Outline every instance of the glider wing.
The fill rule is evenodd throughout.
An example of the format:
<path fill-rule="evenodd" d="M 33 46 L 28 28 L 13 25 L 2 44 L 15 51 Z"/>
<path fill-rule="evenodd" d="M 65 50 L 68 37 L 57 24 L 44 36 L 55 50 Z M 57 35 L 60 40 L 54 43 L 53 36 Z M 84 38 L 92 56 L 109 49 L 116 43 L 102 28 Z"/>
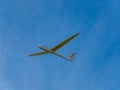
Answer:
<path fill-rule="evenodd" d="M 53 51 L 55 51 L 62 47 L 67 43 L 80 34 L 78 33 L 75 34 L 62 42 L 56 46 L 51 49 Z"/>

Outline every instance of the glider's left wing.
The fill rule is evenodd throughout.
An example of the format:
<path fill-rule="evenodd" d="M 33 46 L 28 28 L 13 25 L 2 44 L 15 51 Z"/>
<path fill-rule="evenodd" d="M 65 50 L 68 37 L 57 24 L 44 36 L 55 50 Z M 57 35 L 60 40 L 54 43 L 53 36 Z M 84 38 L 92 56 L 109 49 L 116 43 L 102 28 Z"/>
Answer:
<path fill-rule="evenodd" d="M 78 33 L 77 33 L 72 36 L 68 38 L 56 46 L 51 49 L 53 51 L 55 51 L 62 47 L 67 43 L 80 34 Z"/>
<path fill-rule="evenodd" d="M 36 53 L 28 55 L 29 56 L 37 56 L 49 53 L 47 52 L 40 52 Z"/>

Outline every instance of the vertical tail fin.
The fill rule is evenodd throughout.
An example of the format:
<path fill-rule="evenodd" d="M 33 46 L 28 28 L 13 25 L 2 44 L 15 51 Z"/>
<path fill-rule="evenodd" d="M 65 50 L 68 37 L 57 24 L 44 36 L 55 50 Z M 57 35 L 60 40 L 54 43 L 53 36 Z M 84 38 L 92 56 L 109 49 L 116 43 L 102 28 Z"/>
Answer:
<path fill-rule="evenodd" d="M 74 56 L 78 53 L 73 53 L 69 55 L 69 59 L 71 62 L 74 58 Z"/>

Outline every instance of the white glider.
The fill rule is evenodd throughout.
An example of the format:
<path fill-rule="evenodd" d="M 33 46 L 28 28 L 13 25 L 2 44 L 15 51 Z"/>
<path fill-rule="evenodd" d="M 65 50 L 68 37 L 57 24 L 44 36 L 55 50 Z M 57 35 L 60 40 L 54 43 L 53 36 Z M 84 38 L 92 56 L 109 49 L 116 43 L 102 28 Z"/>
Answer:
<path fill-rule="evenodd" d="M 37 56 L 46 54 L 50 53 L 57 56 L 65 59 L 66 60 L 72 61 L 74 57 L 74 55 L 77 53 L 73 53 L 69 55 L 69 58 L 67 58 L 57 53 L 56 54 L 56 50 L 57 50 L 62 47 L 74 38 L 80 34 L 78 33 L 77 33 L 73 35 L 68 38 L 59 44 L 54 47 L 50 49 L 47 48 L 43 46 L 38 46 L 39 48 L 43 50 L 43 52 L 33 53 L 35 54 L 31 54 L 28 56 Z"/>

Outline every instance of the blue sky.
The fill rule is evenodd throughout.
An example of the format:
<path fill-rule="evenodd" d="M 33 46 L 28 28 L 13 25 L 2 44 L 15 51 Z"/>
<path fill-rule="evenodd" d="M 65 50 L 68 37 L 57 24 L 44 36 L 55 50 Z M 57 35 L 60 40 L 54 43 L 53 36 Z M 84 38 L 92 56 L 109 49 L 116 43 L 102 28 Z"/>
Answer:
<path fill-rule="evenodd" d="M 120 90 L 120 1 L 118 0 L 57 0 L 0 0 L 0 90 Z M 61 54 L 67 57 L 69 53 L 76 52 L 78 53 L 75 58 L 74 62 L 68 62 L 63 59 L 50 54 L 38 57 L 29 58 L 27 55 L 32 53 L 42 51 L 36 46 L 40 45 L 44 45 L 50 48 L 54 46 L 63 40 L 77 32 L 80 32 L 80 35 L 59 50 L 57 51 Z"/>

